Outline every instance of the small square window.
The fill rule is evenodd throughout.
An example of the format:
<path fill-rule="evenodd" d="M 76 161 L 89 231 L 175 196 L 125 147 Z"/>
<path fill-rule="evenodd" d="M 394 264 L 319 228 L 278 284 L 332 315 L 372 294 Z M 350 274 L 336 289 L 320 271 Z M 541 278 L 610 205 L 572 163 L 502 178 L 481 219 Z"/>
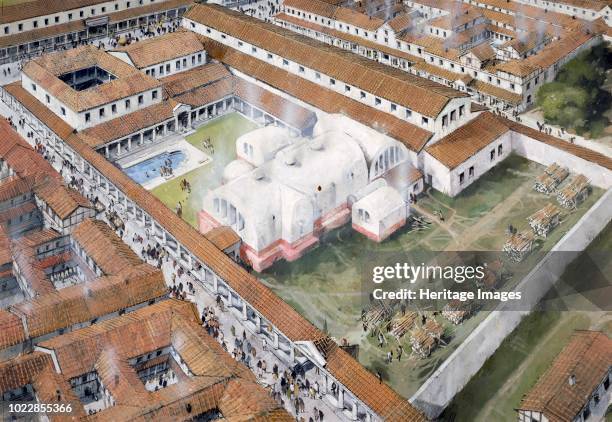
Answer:
<path fill-rule="evenodd" d="M 89 112 L 87 113 L 85 113 L 85 121 L 88 122 L 90 121 L 91 117 Z"/>
<path fill-rule="evenodd" d="M 99 117 L 102 118 L 105 116 L 105 110 L 104 108 L 100 108 L 99 111 Z"/>
<path fill-rule="evenodd" d="M 50 97 L 47 93 L 45 96 L 47 104 L 48 103 L 50 103 Z"/>
<path fill-rule="evenodd" d="M 138 102 L 139 104 L 143 104 L 144 102 L 144 97 L 143 95 L 139 95 L 138 98 Z"/>
<path fill-rule="evenodd" d="M 116 114 L 117 112 L 117 106 L 116 104 L 112 104 L 111 106 L 111 110 L 112 114 Z"/>
<path fill-rule="evenodd" d="M 126 109 L 130 109 L 131 105 L 131 103 L 130 99 L 126 99 L 125 102 L 125 107 Z"/>
<path fill-rule="evenodd" d="M 64 117 L 66 114 L 66 109 L 63 107 L 61 107 L 61 113 Z"/>
<path fill-rule="evenodd" d="M 158 95 L 158 91 L 157 90 L 153 90 L 155 91 L 152 91 L 152 99 L 157 99 Z"/>

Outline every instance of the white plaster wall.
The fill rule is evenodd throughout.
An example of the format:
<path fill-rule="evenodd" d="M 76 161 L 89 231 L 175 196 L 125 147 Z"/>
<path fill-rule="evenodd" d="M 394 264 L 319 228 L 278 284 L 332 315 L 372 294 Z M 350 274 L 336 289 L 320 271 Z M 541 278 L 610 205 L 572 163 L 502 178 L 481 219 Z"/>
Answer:
<path fill-rule="evenodd" d="M 502 342 L 530 311 L 526 310 L 503 310 L 512 305 L 507 302 L 490 313 L 429 378 L 410 399 L 411 403 L 421 409 L 430 419 L 435 419 L 478 371 L 484 363 L 497 349 Z M 519 284 L 515 290 L 523 292 L 524 305 L 532 309 L 555 283 L 571 261 L 569 254 L 575 257 L 588 246 L 612 218 L 612 190 L 606 193 L 553 248 Z M 556 254 L 557 251 L 565 251 L 565 254 Z"/>
<path fill-rule="evenodd" d="M 259 59 L 338 93 L 402 119 L 434 133 L 437 127 L 441 128 L 441 113 L 436 116 L 425 116 L 416 111 L 365 91 L 344 81 L 337 80 L 315 70 L 283 58 L 264 49 L 252 45 L 248 43 L 191 20 L 183 18 L 183 26 L 195 32 L 206 36 L 251 56 Z M 448 108 L 458 108 L 460 104 L 466 104 L 466 113 L 458 123 L 467 121 L 469 113 L 469 97 L 450 100 Z"/>
<path fill-rule="evenodd" d="M 162 2 L 165 0 L 115 0 L 84 7 L 72 9 L 60 12 L 12 22 L 0 26 L 0 35 L 9 35 L 31 30 L 38 29 L 65 23 L 89 18 L 95 16 L 103 16 L 110 13 L 143 6 L 157 2 Z M 34 26 L 35 20 L 39 26 Z M 19 27 L 20 23 L 22 26 L 21 31 Z M 45 25 L 45 19 L 49 22 Z M 57 16 L 58 22 L 54 21 Z M 72 17 L 68 18 L 71 13 Z"/>
<path fill-rule="evenodd" d="M 426 152 L 424 153 L 425 161 L 425 174 L 431 174 L 433 178 L 433 187 L 438 190 L 450 196 L 455 196 L 469 186 L 492 168 L 509 156 L 512 151 L 512 141 L 511 132 L 508 131 L 486 147 L 455 168 L 450 170 Z M 474 167 L 474 176 L 470 178 L 469 173 L 470 167 Z M 460 174 L 464 172 L 464 182 L 460 184 Z M 501 144 L 502 148 L 502 154 L 498 155 L 498 149 Z M 495 158 L 491 161 L 491 151 L 494 151 Z"/>
<path fill-rule="evenodd" d="M 544 143 L 532 139 L 522 134 L 512 132 L 512 146 L 514 151 L 519 155 L 546 166 L 555 162 L 564 167 L 566 167 L 573 173 L 580 173 L 585 175 L 590 181 L 594 185 L 604 189 L 612 188 L 612 171 L 596 164 L 578 157 L 567 152 Z"/>

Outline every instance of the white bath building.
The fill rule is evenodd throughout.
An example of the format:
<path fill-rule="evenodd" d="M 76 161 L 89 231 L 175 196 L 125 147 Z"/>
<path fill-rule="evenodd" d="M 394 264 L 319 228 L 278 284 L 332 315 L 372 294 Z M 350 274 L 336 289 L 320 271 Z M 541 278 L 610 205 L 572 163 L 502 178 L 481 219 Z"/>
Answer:
<path fill-rule="evenodd" d="M 363 204 L 362 212 L 353 211 L 353 226 L 366 235 L 376 240 L 381 240 L 391 233 L 388 229 L 402 227 L 406 218 L 407 198 L 410 192 L 422 189 L 421 174 L 412 169 L 405 145 L 373 131 L 353 130 L 343 117 L 334 117 L 338 124 L 326 125 L 324 121 L 315 126 L 313 138 L 293 137 L 287 130 L 270 126 L 249 133 L 239 138 L 236 144 L 238 159 L 228 164 L 224 172 L 224 184 L 208 193 L 199 217 L 200 230 L 204 233 L 220 225 L 230 225 L 242 238 L 242 257 L 258 271 L 264 269 L 280 258 L 295 260 L 311 247 L 317 244 L 321 233 L 340 226 L 350 221 L 352 204 Z M 401 168 L 413 177 L 418 174 L 412 184 L 400 184 L 401 193 L 390 185 L 394 179 L 385 180 L 385 176 L 392 176 Z M 373 219 L 385 220 L 385 230 L 379 230 Z"/>

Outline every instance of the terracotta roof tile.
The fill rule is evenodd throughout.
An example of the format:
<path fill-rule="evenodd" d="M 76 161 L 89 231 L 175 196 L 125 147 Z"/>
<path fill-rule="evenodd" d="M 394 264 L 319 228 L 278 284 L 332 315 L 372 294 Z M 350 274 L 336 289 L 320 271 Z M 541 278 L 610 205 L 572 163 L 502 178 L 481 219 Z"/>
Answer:
<path fill-rule="evenodd" d="M 194 68 L 165 77 L 160 79 L 168 96 L 173 97 L 186 92 L 224 78 L 232 76 L 227 68 L 222 63 L 208 63 Z"/>
<path fill-rule="evenodd" d="M 551 422 L 571 421 L 577 416 L 591 394 L 609 372 L 612 364 L 612 340 L 602 332 L 588 331 L 576 331 L 563 350 L 559 353 L 545 373 L 541 376 L 535 385 L 525 396 L 518 409 L 542 412 Z M 569 381 L 573 376 L 574 385 Z"/>
<path fill-rule="evenodd" d="M 240 242 L 241 238 L 237 234 L 231 227 L 227 226 L 220 226 L 215 228 L 214 228 L 206 233 L 205 236 L 208 239 L 216 246 L 221 250 L 224 250 Z"/>
<path fill-rule="evenodd" d="M 165 101 L 147 107 L 86 129 L 80 132 L 82 138 L 90 147 L 97 148 L 108 143 L 128 136 L 141 130 L 163 122 L 174 117 L 173 110 L 176 105 L 174 101 Z"/>
<path fill-rule="evenodd" d="M 363 367 L 360 363 L 343 350 L 332 339 L 327 339 L 323 342 L 317 342 L 317 347 L 326 359 L 326 369 L 331 373 L 349 390 L 365 403 L 385 421 L 415 421 L 426 421 L 425 416 L 386 384 L 380 383 L 376 376 Z"/>
<path fill-rule="evenodd" d="M 522 95 L 509 91 L 476 79 L 475 79 L 470 82 L 469 87 L 486 94 L 514 105 L 519 105 L 522 101 Z"/>
<path fill-rule="evenodd" d="M 73 110 L 79 112 L 91 109 L 133 95 L 161 86 L 161 82 L 140 72 L 135 68 L 106 52 L 93 46 L 83 46 L 78 48 L 50 53 L 27 62 L 23 69 L 25 74 L 44 88 L 61 102 Z M 63 74 L 93 66 L 97 66 L 114 75 L 117 78 L 107 82 L 85 90 L 77 91 L 58 78 Z"/>
<path fill-rule="evenodd" d="M 22 343 L 26 340 L 26 336 L 23 324 L 21 319 L 15 315 L 10 313 L 7 311 L 0 309 L 0 350 Z M 0 383 L 6 382 L 1 375 L 0 378 Z M 0 391 L 3 391 L 1 387 Z"/>
<path fill-rule="evenodd" d="M 411 63 L 421 62 L 423 59 L 417 56 L 387 46 L 382 44 L 371 41 L 362 37 L 311 22 L 283 13 L 279 13 L 273 17 L 278 22 L 283 22 L 299 26 L 319 33 L 326 34 L 345 41 L 360 45 L 366 48 L 374 49 L 390 55 L 396 57 L 406 60 Z"/>
<path fill-rule="evenodd" d="M 235 92 L 236 96 L 249 103 L 267 112 L 294 127 L 302 130 L 310 126 L 313 126 L 317 118 L 315 113 L 299 105 L 269 91 L 253 83 L 235 77 Z"/>
<path fill-rule="evenodd" d="M 23 387 L 29 384 L 47 367 L 52 368 L 53 364 L 51 355 L 45 353 L 36 352 L 20 356 L 6 361 L 0 362 L 0 394 Z"/>
<path fill-rule="evenodd" d="M 382 64 L 341 49 L 276 26 L 219 6 L 210 4 L 196 4 L 184 17 L 209 26 L 222 32 L 239 37 L 245 41 L 342 81 L 351 81 L 356 87 L 425 115 L 433 117 L 437 116 L 451 99 L 468 96 L 467 94 Z"/>
<path fill-rule="evenodd" d="M 386 134 L 403 143 L 412 151 L 420 151 L 432 135 L 430 132 L 396 117 L 322 87 L 315 83 L 304 79 L 233 49 L 224 46 L 209 39 L 202 37 L 207 49 L 215 58 L 276 88 L 294 97 L 326 112 L 343 114 L 355 120 Z"/>
<path fill-rule="evenodd" d="M 178 30 L 160 36 L 133 43 L 125 47 L 120 48 L 113 51 L 126 53 L 137 68 L 142 69 L 153 65 L 200 52 L 204 53 L 202 46 L 197 37 L 194 33 L 186 30 Z"/>
<path fill-rule="evenodd" d="M 49 179 L 44 182 L 38 183 L 34 188 L 34 193 L 56 214 L 63 220 L 69 217 L 80 208 L 93 209 L 91 202 L 75 190 L 66 186 L 65 184 L 54 179 Z"/>
<path fill-rule="evenodd" d="M 485 148 L 505 133 L 509 131 L 509 127 L 501 120 L 489 112 L 484 112 L 466 124 L 458 128 L 432 145 L 426 148 L 426 152 L 445 166 L 451 170 L 461 164 L 481 150 Z"/>
<path fill-rule="evenodd" d="M 138 275 L 101 277 L 93 281 L 64 288 L 60 290 L 52 290 L 40 295 L 33 299 L 13 305 L 13 311 L 25 317 L 29 335 L 33 338 L 47 334 L 63 328 L 68 328 L 75 324 L 89 321 L 138 304 L 162 297 L 168 293 L 162 274 L 152 267 Z"/>

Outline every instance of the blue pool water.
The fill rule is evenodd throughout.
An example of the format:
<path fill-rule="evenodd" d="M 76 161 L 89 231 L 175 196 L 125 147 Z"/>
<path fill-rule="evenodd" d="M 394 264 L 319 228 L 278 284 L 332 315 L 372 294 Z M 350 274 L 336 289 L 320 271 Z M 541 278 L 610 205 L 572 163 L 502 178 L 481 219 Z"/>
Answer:
<path fill-rule="evenodd" d="M 142 184 L 160 177 L 160 173 L 159 170 L 162 165 L 163 167 L 169 158 L 171 162 L 171 167 L 174 171 L 185 160 L 186 156 L 184 151 L 173 151 L 171 152 L 166 152 L 143 161 L 130 167 L 124 169 L 124 172 L 137 183 Z"/>

